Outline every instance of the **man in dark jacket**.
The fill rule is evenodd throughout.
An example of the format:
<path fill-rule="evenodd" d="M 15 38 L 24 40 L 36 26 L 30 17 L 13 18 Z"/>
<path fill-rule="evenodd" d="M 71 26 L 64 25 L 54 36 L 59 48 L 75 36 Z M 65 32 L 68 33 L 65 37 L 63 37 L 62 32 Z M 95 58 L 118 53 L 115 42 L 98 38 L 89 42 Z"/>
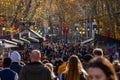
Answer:
<path fill-rule="evenodd" d="M 28 64 L 23 67 L 20 72 L 19 76 L 19 80 L 52 80 L 52 78 L 50 70 L 42 63 L 41 64 L 40 57 L 41 59 L 41 54 L 39 50 L 33 50 L 30 55 L 30 57 L 31 63 Z"/>

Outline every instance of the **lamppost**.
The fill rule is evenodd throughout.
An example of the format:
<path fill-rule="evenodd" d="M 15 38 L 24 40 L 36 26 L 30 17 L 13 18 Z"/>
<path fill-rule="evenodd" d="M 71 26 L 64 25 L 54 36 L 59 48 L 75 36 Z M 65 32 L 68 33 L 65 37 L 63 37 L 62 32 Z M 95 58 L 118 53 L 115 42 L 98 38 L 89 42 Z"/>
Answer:
<path fill-rule="evenodd" d="M 5 36 L 5 32 L 6 28 L 4 26 L 2 29 L 2 35 Z"/>
<path fill-rule="evenodd" d="M 80 41 L 80 37 L 79 28 L 77 26 L 75 34 L 75 42 L 79 42 Z"/>
<path fill-rule="evenodd" d="M 95 34 L 98 34 L 98 26 L 96 20 L 94 19 L 92 23 L 92 37 L 95 37 Z"/>
<path fill-rule="evenodd" d="M 50 33 L 50 29 L 52 28 L 48 27 L 48 35 Z"/>
<path fill-rule="evenodd" d="M 49 25 L 48 30 L 48 34 L 50 38 L 51 43 L 53 39 L 52 40 L 53 35 L 51 31 L 51 27 Z"/>
<path fill-rule="evenodd" d="M 90 29 L 91 28 L 87 27 L 87 38 L 91 37 L 90 36 Z"/>
<path fill-rule="evenodd" d="M 79 32 L 81 37 L 81 41 L 83 41 L 85 36 L 84 37 L 85 33 L 85 28 L 81 28 L 80 32 Z"/>
<path fill-rule="evenodd" d="M 91 24 L 89 20 L 85 23 L 86 35 L 86 37 L 87 39 L 91 37 Z"/>
<path fill-rule="evenodd" d="M 78 42 L 79 40 L 80 35 L 79 30 L 78 26 L 79 28 L 79 23 L 76 23 L 74 24 L 75 28 L 75 42 Z"/>

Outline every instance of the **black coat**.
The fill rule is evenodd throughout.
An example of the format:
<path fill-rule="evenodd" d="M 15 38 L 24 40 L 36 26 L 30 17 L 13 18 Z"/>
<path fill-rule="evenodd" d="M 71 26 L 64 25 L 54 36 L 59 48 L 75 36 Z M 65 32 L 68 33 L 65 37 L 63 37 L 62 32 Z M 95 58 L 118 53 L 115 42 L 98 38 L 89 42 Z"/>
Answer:
<path fill-rule="evenodd" d="M 33 62 L 31 63 L 30 63 L 24 66 L 21 70 L 19 76 L 19 80 L 52 80 L 51 72 L 50 71 L 45 65 L 40 62 Z"/>
<path fill-rule="evenodd" d="M 20 71 L 22 67 L 19 63 L 15 62 L 13 62 L 10 67 L 10 69 L 11 69 L 19 74 Z"/>

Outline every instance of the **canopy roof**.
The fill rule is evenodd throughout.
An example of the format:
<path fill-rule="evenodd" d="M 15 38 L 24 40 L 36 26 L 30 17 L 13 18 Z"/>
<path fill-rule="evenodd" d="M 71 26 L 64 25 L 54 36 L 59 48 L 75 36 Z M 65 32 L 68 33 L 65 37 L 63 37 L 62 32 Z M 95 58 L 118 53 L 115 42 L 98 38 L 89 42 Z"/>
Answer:
<path fill-rule="evenodd" d="M 17 47 L 18 47 L 16 42 L 11 41 L 4 39 L 0 39 L 0 46 L 4 48 Z"/>
<path fill-rule="evenodd" d="M 0 42 L 1 46 L 4 46 L 5 48 L 10 47 L 19 47 L 16 45 L 20 45 L 18 44 L 23 45 L 24 45 L 24 43 L 30 44 L 31 43 L 40 43 L 44 40 L 46 39 L 39 34 L 32 30 L 28 28 L 26 29 L 21 32 L 17 34 L 4 36 L 0 36 Z M 14 44 L 13 45 L 13 43 L 14 43 Z"/>

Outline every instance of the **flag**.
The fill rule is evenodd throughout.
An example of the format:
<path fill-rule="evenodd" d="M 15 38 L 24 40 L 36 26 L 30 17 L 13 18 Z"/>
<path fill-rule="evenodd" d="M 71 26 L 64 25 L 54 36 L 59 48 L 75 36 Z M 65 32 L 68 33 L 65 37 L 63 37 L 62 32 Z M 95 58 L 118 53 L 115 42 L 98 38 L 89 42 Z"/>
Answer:
<path fill-rule="evenodd" d="M 65 23 L 62 24 L 63 29 L 63 33 L 66 34 L 67 34 L 67 24 Z"/>
<path fill-rule="evenodd" d="M 20 26 L 19 24 L 17 31 L 20 32 L 21 32 L 22 28 L 21 24 Z"/>
<path fill-rule="evenodd" d="M 0 20 L 0 24 L 5 24 L 5 20 Z"/>

